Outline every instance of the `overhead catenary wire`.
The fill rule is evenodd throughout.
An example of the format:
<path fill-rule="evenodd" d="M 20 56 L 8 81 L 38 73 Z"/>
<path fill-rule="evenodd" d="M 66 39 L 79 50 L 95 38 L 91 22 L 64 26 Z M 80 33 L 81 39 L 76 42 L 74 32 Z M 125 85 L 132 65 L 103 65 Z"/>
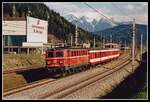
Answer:
<path fill-rule="evenodd" d="M 123 17 L 126 18 L 127 18 L 128 14 L 124 11 L 126 10 L 124 10 L 117 5 L 113 2 L 111 4 L 118 10 L 120 10 L 118 11 L 124 15 L 127 15 L 125 16 Z"/>
<path fill-rule="evenodd" d="M 116 25 L 116 22 L 113 21 L 108 17 L 98 10 L 87 3 L 85 2 L 84 4 L 95 11 L 96 12 L 106 18 L 107 20 L 115 25 Z"/>

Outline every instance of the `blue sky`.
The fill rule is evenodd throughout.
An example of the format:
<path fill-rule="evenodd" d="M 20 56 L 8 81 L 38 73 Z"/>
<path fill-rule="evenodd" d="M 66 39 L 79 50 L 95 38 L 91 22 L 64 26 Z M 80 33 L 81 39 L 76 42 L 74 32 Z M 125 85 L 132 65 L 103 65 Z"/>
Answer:
<path fill-rule="evenodd" d="M 114 19 L 116 21 L 130 21 L 134 18 L 136 19 L 136 23 L 144 24 L 148 24 L 148 3 L 146 2 L 85 2 L 87 3 L 98 10 L 98 11 L 102 13 L 108 17 Z M 55 11 L 60 13 L 60 15 L 65 16 L 71 14 L 72 14 L 78 17 L 85 16 L 89 18 L 91 20 L 95 19 L 99 19 L 103 17 L 104 16 L 102 16 L 84 4 L 84 2 L 50 2 L 46 2 L 45 4 L 51 9 L 55 10 Z"/>

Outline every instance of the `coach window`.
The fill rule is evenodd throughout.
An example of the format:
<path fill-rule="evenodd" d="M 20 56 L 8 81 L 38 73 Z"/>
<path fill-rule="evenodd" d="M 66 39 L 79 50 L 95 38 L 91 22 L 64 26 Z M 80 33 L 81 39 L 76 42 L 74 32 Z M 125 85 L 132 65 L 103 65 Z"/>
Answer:
<path fill-rule="evenodd" d="M 74 51 L 74 56 L 76 56 L 76 51 Z"/>
<path fill-rule="evenodd" d="M 78 51 L 78 55 L 80 56 L 80 52 L 82 51 Z"/>
<path fill-rule="evenodd" d="M 71 56 L 73 56 L 73 51 L 71 51 Z"/>
<path fill-rule="evenodd" d="M 73 52 L 71 50 L 71 56 L 73 56 Z"/>
<path fill-rule="evenodd" d="M 75 56 L 75 51 L 73 51 L 73 56 Z"/>

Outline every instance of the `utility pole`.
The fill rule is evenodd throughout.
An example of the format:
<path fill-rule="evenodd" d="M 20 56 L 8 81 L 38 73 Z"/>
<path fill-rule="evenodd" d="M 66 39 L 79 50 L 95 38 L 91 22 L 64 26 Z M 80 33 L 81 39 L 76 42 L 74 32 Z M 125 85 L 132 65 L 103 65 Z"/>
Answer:
<path fill-rule="evenodd" d="M 13 17 L 17 16 L 16 15 L 16 11 L 15 2 L 13 5 Z"/>
<path fill-rule="evenodd" d="M 78 44 L 78 31 L 77 22 L 76 22 L 75 35 L 75 46 L 79 45 Z"/>
<path fill-rule="evenodd" d="M 142 44 L 143 46 L 143 34 L 141 34 L 141 62 L 142 60 L 143 47 Z"/>
<path fill-rule="evenodd" d="M 73 39 L 71 34 L 71 36 L 71 48 L 72 46 L 72 41 Z"/>
<path fill-rule="evenodd" d="M 132 43 L 132 72 L 134 67 L 135 61 L 135 19 L 133 19 L 133 30 Z"/>
<path fill-rule="evenodd" d="M 28 9 L 28 14 L 26 15 L 31 16 L 31 12 L 29 8 Z"/>
<path fill-rule="evenodd" d="M 93 47 L 95 50 L 95 35 L 94 38 L 94 43 Z"/>
<path fill-rule="evenodd" d="M 110 35 L 110 41 L 111 45 L 110 43 L 111 47 L 112 49 L 112 44 L 111 46 L 112 42 L 112 35 Z"/>
<path fill-rule="evenodd" d="M 102 43 L 104 49 L 105 47 L 105 36 L 104 34 L 103 41 L 103 45 Z"/>

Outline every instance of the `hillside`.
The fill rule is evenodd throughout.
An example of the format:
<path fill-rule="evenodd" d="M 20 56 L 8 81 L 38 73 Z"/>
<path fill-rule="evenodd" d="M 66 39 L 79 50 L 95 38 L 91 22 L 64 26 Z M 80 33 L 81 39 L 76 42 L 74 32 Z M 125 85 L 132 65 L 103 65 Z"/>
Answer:
<path fill-rule="evenodd" d="M 55 36 L 57 40 L 58 39 L 63 42 L 66 40 L 68 42 L 70 42 L 70 38 L 72 34 L 74 37 L 75 31 L 75 26 L 69 22 L 57 13 L 55 11 L 51 10 L 43 3 L 15 3 L 15 10 L 16 14 L 15 16 L 16 18 L 20 17 L 21 18 L 25 18 L 27 14 L 28 10 L 30 10 L 31 11 L 30 16 L 33 17 L 40 18 L 38 19 L 48 20 L 48 34 L 51 34 Z M 13 3 L 3 3 L 3 11 L 4 19 L 8 17 L 12 17 L 13 15 Z M 79 38 L 83 38 L 78 40 L 80 41 L 79 42 L 83 41 L 84 42 L 89 41 L 93 35 L 88 32 L 84 31 L 83 29 L 79 28 Z M 47 41 L 50 42 L 54 42 L 52 41 Z M 49 15 L 49 19 L 47 18 Z M 49 37 L 48 39 L 50 39 Z"/>
<path fill-rule="evenodd" d="M 111 28 L 101 31 L 95 32 L 93 33 L 98 36 L 102 36 L 106 35 L 105 36 L 108 40 L 110 37 L 110 35 L 112 35 L 112 39 L 115 41 L 120 40 L 123 42 L 121 43 L 125 43 L 126 40 L 126 43 L 131 43 L 131 39 L 132 35 L 131 36 L 132 32 L 132 25 L 126 24 L 122 24 L 124 25 L 121 25 Z M 136 41 L 139 46 L 140 42 L 141 34 L 143 34 L 143 41 L 144 45 L 146 44 L 147 34 L 147 27 L 146 25 L 136 24 Z"/>

